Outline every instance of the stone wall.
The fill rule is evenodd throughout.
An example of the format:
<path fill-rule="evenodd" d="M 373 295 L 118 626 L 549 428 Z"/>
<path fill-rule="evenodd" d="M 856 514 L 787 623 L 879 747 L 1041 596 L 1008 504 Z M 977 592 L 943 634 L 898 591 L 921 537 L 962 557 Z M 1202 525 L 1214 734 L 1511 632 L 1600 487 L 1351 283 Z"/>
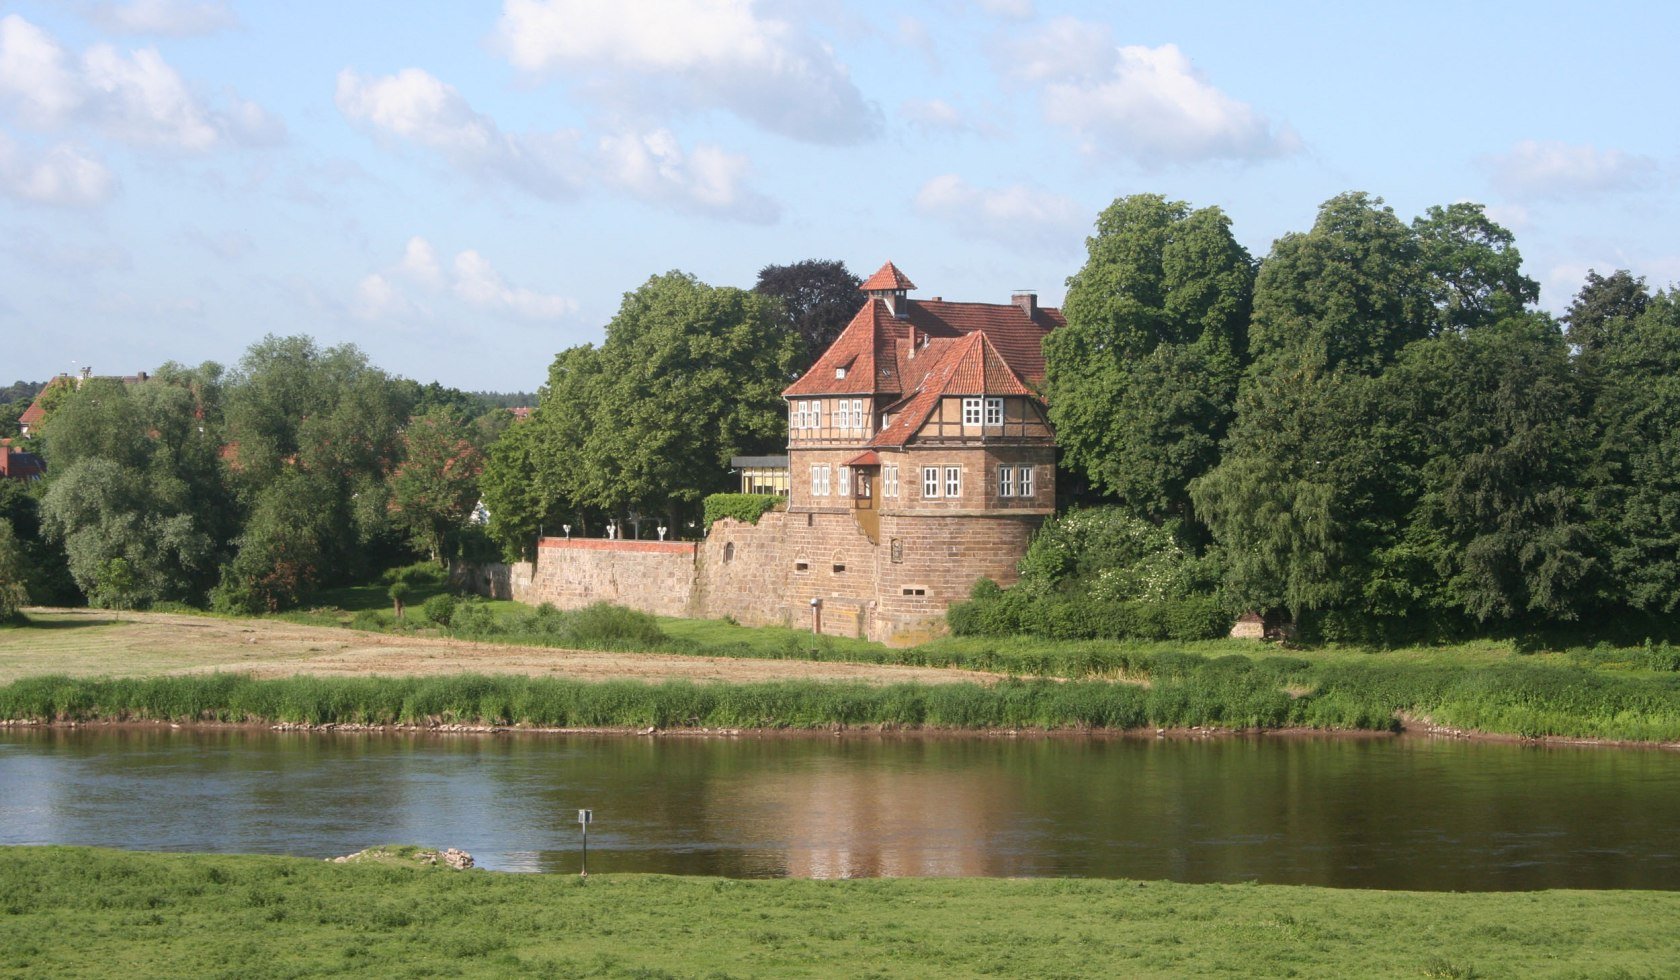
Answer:
<path fill-rule="evenodd" d="M 539 544 L 537 565 L 485 566 L 469 573 L 463 582 L 483 594 L 569 609 L 603 600 L 660 615 L 734 619 L 746 625 L 779 625 L 810 630 L 814 620 L 812 599 L 820 603 L 820 630 L 827 635 L 864 637 L 895 644 L 915 643 L 944 632 L 944 613 L 951 603 L 964 600 L 975 581 L 985 576 L 1006 585 L 1017 580 L 1016 564 L 1042 519 L 1041 515 L 998 513 L 990 515 L 883 514 L 877 544 L 860 529 L 850 511 L 825 510 L 765 513 L 756 525 L 719 519 L 703 543 L 544 538 Z"/>
<path fill-rule="evenodd" d="M 658 615 L 691 616 L 690 601 L 693 589 L 696 544 L 687 542 L 546 538 L 539 540 L 536 566 L 525 601 L 535 603 L 547 602 L 566 610 L 602 601 L 635 608 Z"/>

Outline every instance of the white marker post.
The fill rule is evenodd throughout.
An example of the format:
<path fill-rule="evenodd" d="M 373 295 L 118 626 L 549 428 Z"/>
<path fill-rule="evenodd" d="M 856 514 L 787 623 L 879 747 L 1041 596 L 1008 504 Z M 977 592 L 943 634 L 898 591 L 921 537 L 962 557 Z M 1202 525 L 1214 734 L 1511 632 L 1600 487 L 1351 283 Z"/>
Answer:
<path fill-rule="evenodd" d="M 587 878 L 587 845 L 589 825 L 592 821 L 592 809 L 578 809 L 578 821 L 582 829 L 583 838 L 582 853 L 582 866 L 579 877 Z"/>

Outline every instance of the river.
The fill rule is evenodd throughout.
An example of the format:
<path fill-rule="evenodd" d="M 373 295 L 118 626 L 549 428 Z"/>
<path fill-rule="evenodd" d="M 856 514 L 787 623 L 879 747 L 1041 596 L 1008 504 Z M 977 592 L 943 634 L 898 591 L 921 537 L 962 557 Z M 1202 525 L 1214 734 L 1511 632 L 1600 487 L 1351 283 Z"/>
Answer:
<path fill-rule="evenodd" d="M 1097 737 L 644 737 L 601 735 L 344 734 L 137 727 L 0 731 L 0 844 L 85 844 L 144 850 L 262 853 L 328 857 L 387 842 L 460 847 L 491 870 L 576 872 L 580 861 L 577 809 L 591 807 L 589 870 L 758 877 L 963 876 L 1081 876 L 1433 890 L 1512 890 L 1550 888 L 1680 888 L 1680 755 L 1662 750 L 1550 747 L 1423 738 L 1243 737 L 1172 739 Z"/>

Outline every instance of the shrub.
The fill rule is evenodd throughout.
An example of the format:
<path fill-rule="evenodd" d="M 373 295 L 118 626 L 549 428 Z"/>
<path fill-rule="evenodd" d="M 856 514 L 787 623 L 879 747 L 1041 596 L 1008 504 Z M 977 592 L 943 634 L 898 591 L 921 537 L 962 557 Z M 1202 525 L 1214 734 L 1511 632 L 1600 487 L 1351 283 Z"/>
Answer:
<path fill-rule="evenodd" d="M 498 632 L 499 626 L 492 611 L 481 598 L 474 596 L 462 600 L 455 606 L 450 624 L 454 631 L 467 634 L 486 635 Z"/>
<path fill-rule="evenodd" d="M 429 620 L 443 627 L 449 627 L 456 610 L 457 601 L 454 596 L 447 594 L 439 594 L 426 599 L 422 605 L 422 613 Z"/>
<path fill-rule="evenodd" d="M 374 610 L 361 610 L 355 614 L 350 623 L 351 629 L 374 632 L 383 632 L 386 628 L 387 624 L 382 614 Z"/>
<path fill-rule="evenodd" d="M 381 581 L 391 586 L 400 583 L 410 586 L 443 586 L 446 578 L 444 570 L 433 562 L 418 562 L 409 565 L 387 569 L 381 576 Z"/>
<path fill-rule="evenodd" d="M 668 638 L 653 616 L 642 612 L 601 602 L 577 610 L 568 616 L 565 634 L 568 640 L 582 645 L 616 647 L 647 648 L 664 644 Z"/>
<path fill-rule="evenodd" d="M 719 493 L 705 497 L 703 503 L 704 528 L 708 531 L 716 520 L 727 517 L 749 524 L 756 524 L 763 514 L 775 508 L 784 499 L 775 495 L 732 493 Z"/>

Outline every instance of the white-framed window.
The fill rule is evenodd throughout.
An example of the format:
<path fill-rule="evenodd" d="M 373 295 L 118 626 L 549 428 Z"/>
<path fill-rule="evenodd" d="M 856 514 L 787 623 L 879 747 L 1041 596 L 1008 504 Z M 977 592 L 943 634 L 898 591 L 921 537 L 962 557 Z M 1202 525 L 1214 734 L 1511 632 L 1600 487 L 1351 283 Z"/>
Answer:
<path fill-rule="evenodd" d="M 798 430 L 807 428 L 808 406 L 807 402 L 800 400 L 792 408 L 792 413 L 791 428 Z"/>
<path fill-rule="evenodd" d="M 1017 469 L 1017 478 L 1020 497 L 1034 497 L 1035 468 L 1031 466 L 1022 466 Z"/>
<path fill-rule="evenodd" d="M 838 467 L 837 480 L 837 490 L 839 496 L 846 497 L 850 495 L 851 491 L 851 468 L 847 466 Z"/>
<path fill-rule="evenodd" d="M 894 464 L 885 464 L 882 469 L 882 496 L 896 498 L 898 494 L 899 479 L 898 466 Z"/>
<path fill-rule="evenodd" d="M 982 424 L 983 398 L 964 398 L 962 402 L 962 425 L 967 426 L 978 426 Z"/>
<path fill-rule="evenodd" d="M 851 428 L 861 430 L 865 428 L 863 408 L 863 403 L 861 399 L 855 399 L 851 401 L 851 408 L 852 424 Z"/>
<path fill-rule="evenodd" d="M 1004 420 L 1003 401 L 1002 397 L 987 397 L 985 401 L 985 426 L 1001 426 Z"/>
<path fill-rule="evenodd" d="M 811 467 L 810 489 L 813 496 L 819 496 L 823 494 L 821 473 L 823 468 L 817 464 L 812 464 Z"/>
<path fill-rule="evenodd" d="M 813 400 L 811 403 L 811 417 L 809 421 L 809 427 L 815 429 L 820 429 L 822 426 L 822 409 L 823 403 L 819 400 Z"/>
<path fill-rule="evenodd" d="M 1004 465 L 998 467 L 998 493 L 1000 497 L 1013 497 L 1015 493 L 1015 467 Z"/>
<path fill-rule="evenodd" d="M 830 494 L 831 484 L 831 465 L 825 464 L 820 467 L 820 495 L 827 496 Z"/>
<path fill-rule="evenodd" d="M 923 498 L 936 498 L 940 496 L 940 471 L 938 467 L 923 467 Z"/>
<path fill-rule="evenodd" d="M 951 466 L 944 468 L 945 497 L 961 497 L 961 475 L 962 471 L 960 467 Z"/>

